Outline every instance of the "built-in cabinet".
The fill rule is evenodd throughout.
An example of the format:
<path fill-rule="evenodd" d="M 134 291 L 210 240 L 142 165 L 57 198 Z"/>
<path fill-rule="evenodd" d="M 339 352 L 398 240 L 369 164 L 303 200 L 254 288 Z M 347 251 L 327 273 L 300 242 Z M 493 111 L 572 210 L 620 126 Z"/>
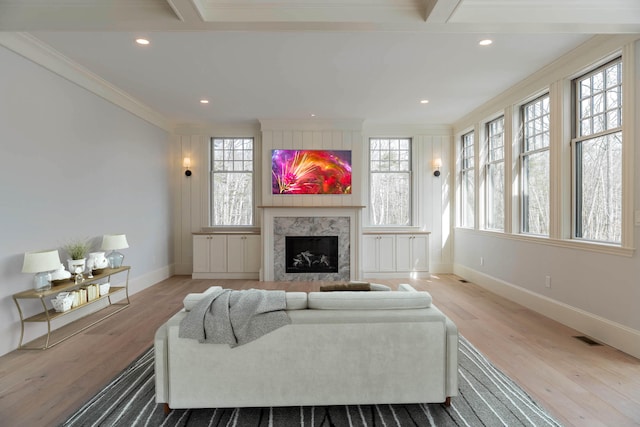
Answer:
<path fill-rule="evenodd" d="M 261 250 L 262 246 L 260 233 L 193 233 L 193 279 L 259 279 L 262 256 Z M 362 236 L 362 270 L 364 278 L 420 278 L 429 277 L 429 232 L 364 232 Z"/>
<path fill-rule="evenodd" d="M 365 278 L 403 277 L 412 278 L 418 278 L 429 277 L 429 232 L 406 233 L 390 232 L 379 233 L 365 232 L 362 239 L 363 245 L 363 273 Z"/>
<path fill-rule="evenodd" d="M 373 235 L 365 234 L 362 239 L 363 245 L 363 272 L 396 272 L 395 254 L 396 252 L 395 245 L 395 236 L 391 235 Z"/>
<path fill-rule="evenodd" d="M 257 273 L 260 269 L 261 260 L 260 235 L 227 235 L 227 253 L 232 256 L 228 257 L 227 262 L 227 272 L 232 273 Z"/>
<path fill-rule="evenodd" d="M 224 234 L 215 233 L 211 234 L 193 234 L 193 272 L 192 277 L 196 279 L 234 278 L 241 279 L 257 279 L 259 275 L 261 260 L 260 250 L 261 244 L 260 234 Z"/>

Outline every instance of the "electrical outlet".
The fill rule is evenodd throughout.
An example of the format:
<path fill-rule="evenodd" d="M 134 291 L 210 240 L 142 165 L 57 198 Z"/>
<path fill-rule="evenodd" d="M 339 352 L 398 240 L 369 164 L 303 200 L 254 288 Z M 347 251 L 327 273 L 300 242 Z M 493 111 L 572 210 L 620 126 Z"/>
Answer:
<path fill-rule="evenodd" d="M 547 288 L 551 288 L 551 278 L 550 276 L 546 276 L 545 279 L 545 287 Z"/>
<path fill-rule="evenodd" d="M 483 266 L 484 264 L 484 258 L 482 257 L 480 257 L 480 266 Z"/>

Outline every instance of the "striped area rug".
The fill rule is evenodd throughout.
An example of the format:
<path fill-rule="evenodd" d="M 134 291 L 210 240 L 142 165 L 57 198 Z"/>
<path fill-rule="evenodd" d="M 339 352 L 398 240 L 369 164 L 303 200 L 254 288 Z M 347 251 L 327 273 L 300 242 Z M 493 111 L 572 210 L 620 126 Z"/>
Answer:
<path fill-rule="evenodd" d="M 450 408 L 440 404 L 325 406 L 176 410 L 165 416 L 161 405 L 155 403 L 153 348 L 148 350 L 65 422 L 63 426 L 137 426 L 197 427 L 204 426 L 245 427 L 298 426 L 303 427 L 422 426 L 561 426 L 558 422 L 536 403 L 514 382 L 496 368 L 464 338 L 460 336 L 459 357 L 459 395 L 453 398 Z"/>

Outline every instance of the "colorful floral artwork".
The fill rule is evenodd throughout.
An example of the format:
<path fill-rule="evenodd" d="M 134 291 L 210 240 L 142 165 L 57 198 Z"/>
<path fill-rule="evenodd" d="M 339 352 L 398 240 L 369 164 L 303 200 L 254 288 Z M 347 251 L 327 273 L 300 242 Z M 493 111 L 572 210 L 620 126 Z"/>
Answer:
<path fill-rule="evenodd" d="M 352 173 L 351 168 L 351 151 L 305 150 L 272 150 L 272 194 L 351 194 Z"/>

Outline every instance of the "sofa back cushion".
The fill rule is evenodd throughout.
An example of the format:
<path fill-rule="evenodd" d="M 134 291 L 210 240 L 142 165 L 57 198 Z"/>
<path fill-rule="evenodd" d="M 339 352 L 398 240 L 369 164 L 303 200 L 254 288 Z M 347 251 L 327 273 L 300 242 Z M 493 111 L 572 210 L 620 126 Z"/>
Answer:
<path fill-rule="evenodd" d="M 301 310 L 307 308 L 307 294 L 304 292 L 285 292 L 286 302 L 286 310 Z M 196 304 L 200 301 L 202 297 L 212 291 L 220 288 L 219 285 L 208 289 L 202 293 L 191 293 L 186 296 L 183 301 L 184 309 L 187 311 L 191 311 Z"/>
<path fill-rule="evenodd" d="M 385 285 L 366 282 L 353 281 L 349 282 L 336 282 L 331 284 L 325 285 L 320 285 L 320 292 L 346 291 L 391 291 L 390 287 Z"/>
<path fill-rule="evenodd" d="M 424 291 L 414 292 L 347 292 L 310 292 L 308 295 L 308 307 L 312 309 L 329 310 L 362 310 L 385 309 L 404 309 L 427 308 L 431 306 L 432 299 L 430 294 Z"/>

